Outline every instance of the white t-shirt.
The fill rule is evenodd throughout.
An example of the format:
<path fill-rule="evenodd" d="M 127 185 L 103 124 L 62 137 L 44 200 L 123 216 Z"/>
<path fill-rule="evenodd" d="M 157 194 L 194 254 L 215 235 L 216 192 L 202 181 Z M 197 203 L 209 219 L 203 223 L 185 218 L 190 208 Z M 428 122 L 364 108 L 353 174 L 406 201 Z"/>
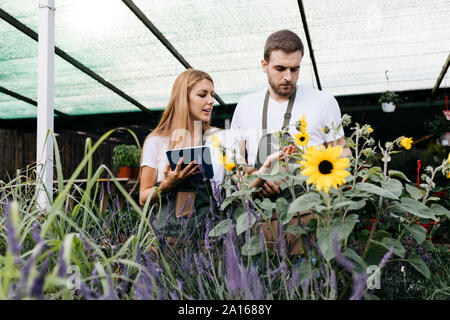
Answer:
<path fill-rule="evenodd" d="M 142 151 L 142 161 L 141 166 L 148 166 L 157 169 L 158 176 L 157 178 L 157 182 L 163 181 L 164 175 L 164 171 L 168 162 L 166 152 L 169 148 L 169 136 L 156 136 L 156 135 L 148 138 L 145 142 Z M 225 169 L 219 162 L 219 151 L 212 147 L 211 135 L 205 142 L 205 146 L 209 146 L 211 154 L 214 175 L 213 179 L 217 186 L 219 185 L 224 181 Z M 212 134 L 217 133 L 217 136 L 222 140 L 223 130 L 213 129 Z"/>
<path fill-rule="evenodd" d="M 306 130 L 310 137 L 309 138 L 308 146 L 315 146 L 332 141 L 344 136 L 344 132 L 341 126 L 339 133 L 335 137 L 332 131 L 326 135 L 322 130 L 325 125 L 331 128 L 341 123 L 341 113 L 337 102 L 333 95 L 329 93 L 308 87 L 301 86 L 297 86 L 296 96 L 291 114 L 289 126 L 289 132 L 293 138 L 298 132 L 295 127 L 295 123 L 304 115 L 307 126 Z M 259 91 L 245 96 L 240 99 L 235 109 L 231 124 L 230 129 L 243 140 L 246 140 L 246 145 L 248 156 L 248 165 L 255 165 L 258 149 L 259 141 L 262 136 L 262 120 L 264 99 L 268 88 L 267 87 Z M 288 104 L 288 100 L 284 101 L 280 103 L 269 97 L 267 120 L 267 132 L 270 133 L 281 130 L 284 120 L 284 116 Z"/>

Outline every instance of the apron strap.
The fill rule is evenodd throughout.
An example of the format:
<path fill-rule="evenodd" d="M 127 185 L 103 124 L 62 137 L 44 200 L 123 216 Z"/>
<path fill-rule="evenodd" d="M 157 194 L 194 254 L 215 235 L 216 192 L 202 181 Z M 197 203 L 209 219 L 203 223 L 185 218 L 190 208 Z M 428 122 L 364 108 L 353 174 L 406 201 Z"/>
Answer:
<path fill-rule="evenodd" d="M 294 88 L 294 90 L 291 95 L 284 115 L 284 121 L 282 126 L 282 130 L 283 130 L 288 127 L 291 116 L 291 114 L 296 95 L 296 88 Z M 269 94 L 269 90 L 267 90 L 264 101 L 263 109 L 262 122 L 262 129 L 264 133 L 267 129 L 267 118 L 268 108 Z"/>

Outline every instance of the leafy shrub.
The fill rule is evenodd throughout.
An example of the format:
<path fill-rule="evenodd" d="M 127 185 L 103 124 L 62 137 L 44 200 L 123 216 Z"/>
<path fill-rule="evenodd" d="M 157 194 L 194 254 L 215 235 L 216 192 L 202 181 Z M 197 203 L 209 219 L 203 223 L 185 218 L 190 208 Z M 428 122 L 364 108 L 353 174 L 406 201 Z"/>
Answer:
<path fill-rule="evenodd" d="M 131 145 L 121 144 L 123 145 L 118 145 L 114 147 L 113 151 L 114 153 L 112 158 L 114 165 L 114 171 L 117 172 L 119 171 L 119 167 L 140 167 L 140 162 L 141 150 L 135 145 Z"/>

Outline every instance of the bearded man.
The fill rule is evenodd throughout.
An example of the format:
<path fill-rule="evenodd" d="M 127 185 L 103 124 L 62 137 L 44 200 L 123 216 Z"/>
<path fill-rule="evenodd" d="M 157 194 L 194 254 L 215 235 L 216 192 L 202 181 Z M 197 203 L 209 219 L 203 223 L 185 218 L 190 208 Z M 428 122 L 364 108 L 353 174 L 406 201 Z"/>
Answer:
<path fill-rule="evenodd" d="M 344 132 L 341 126 L 336 135 L 332 130 L 326 134 L 323 129 L 337 127 L 341 122 L 341 113 L 337 102 L 332 94 L 309 87 L 297 85 L 301 63 L 304 53 L 304 47 L 298 35 L 289 30 L 281 30 L 272 34 L 267 38 L 264 50 L 264 58 L 261 62 L 263 71 L 267 74 L 268 82 L 268 87 L 254 93 L 242 97 L 237 104 L 232 120 L 230 129 L 234 132 L 240 132 L 238 142 L 241 158 L 245 160 L 248 165 L 244 170 L 250 174 L 258 168 L 267 155 L 271 154 L 273 150 L 265 150 L 266 142 L 262 140 L 267 134 L 271 134 L 282 129 L 287 129 L 292 138 L 299 133 L 295 124 L 304 117 L 302 123 L 306 125 L 301 143 L 305 146 L 332 145 L 345 145 Z M 262 197 L 268 197 L 274 201 L 280 194 L 281 181 L 276 182 L 267 180 L 258 194 Z M 350 149 L 345 149 L 341 156 L 351 155 Z M 309 222 L 310 216 L 300 219 L 305 223 Z M 278 230 L 275 224 L 273 230 Z M 267 235 L 265 239 L 272 238 Z"/>

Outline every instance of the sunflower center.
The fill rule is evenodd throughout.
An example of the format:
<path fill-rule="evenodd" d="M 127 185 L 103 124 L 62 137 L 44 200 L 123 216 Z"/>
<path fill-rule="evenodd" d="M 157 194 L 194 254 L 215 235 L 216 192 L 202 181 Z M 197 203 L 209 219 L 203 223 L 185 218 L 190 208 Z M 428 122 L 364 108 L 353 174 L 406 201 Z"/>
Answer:
<path fill-rule="evenodd" d="M 302 143 L 305 139 L 306 138 L 302 136 L 300 139 L 301 142 L 302 140 Z"/>
<path fill-rule="evenodd" d="M 318 167 L 319 170 L 321 174 L 330 174 L 333 168 L 333 164 L 329 161 L 328 160 L 325 160 L 321 161 Z"/>

